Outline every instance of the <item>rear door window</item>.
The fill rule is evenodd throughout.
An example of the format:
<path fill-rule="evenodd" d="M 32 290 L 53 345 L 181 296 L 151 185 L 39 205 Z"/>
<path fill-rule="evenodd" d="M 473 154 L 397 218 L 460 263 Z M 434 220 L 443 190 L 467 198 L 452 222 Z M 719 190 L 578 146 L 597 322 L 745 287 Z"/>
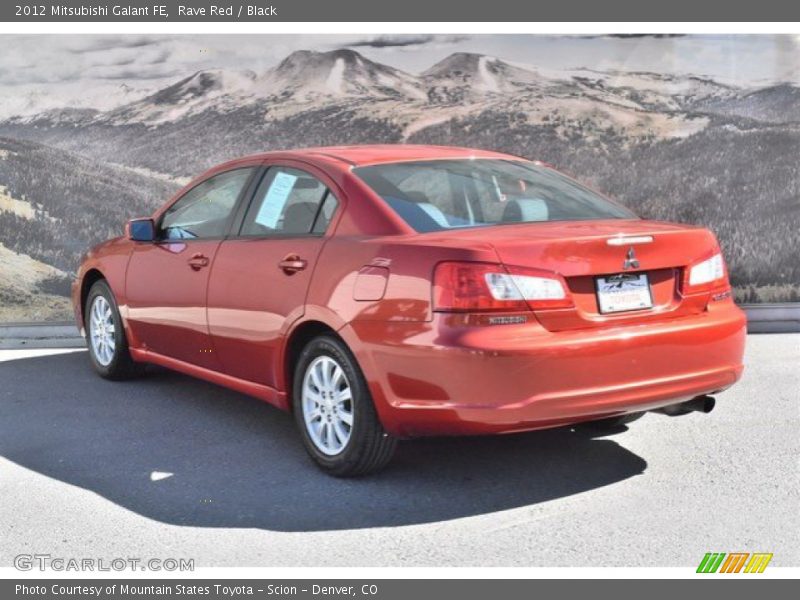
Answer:
<path fill-rule="evenodd" d="M 325 185 L 316 178 L 302 170 L 285 167 L 273 167 L 268 172 L 257 190 L 243 222 L 241 236 L 297 235 L 304 235 L 314 233 L 324 233 L 331 219 L 337 205 L 336 200 Z"/>

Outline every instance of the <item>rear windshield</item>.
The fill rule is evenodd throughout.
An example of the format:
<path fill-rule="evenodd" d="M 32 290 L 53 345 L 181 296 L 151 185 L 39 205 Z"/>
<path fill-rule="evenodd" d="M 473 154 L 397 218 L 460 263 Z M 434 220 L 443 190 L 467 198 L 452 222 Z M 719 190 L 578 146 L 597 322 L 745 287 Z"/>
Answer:
<path fill-rule="evenodd" d="M 355 168 L 353 172 L 382 197 L 387 204 L 416 231 L 423 232 L 511 223 L 638 218 L 623 207 L 609 201 L 549 168 L 525 161 L 482 159 L 463 159 L 394 163 Z"/>

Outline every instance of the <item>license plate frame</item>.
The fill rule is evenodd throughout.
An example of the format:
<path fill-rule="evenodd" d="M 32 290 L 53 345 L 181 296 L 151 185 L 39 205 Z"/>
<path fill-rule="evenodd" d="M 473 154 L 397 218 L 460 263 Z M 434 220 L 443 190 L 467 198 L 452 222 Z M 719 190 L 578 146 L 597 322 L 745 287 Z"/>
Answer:
<path fill-rule="evenodd" d="M 623 273 L 598 277 L 595 278 L 595 286 L 597 303 L 600 314 L 614 314 L 628 312 L 648 310 L 653 309 L 653 299 L 648 274 L 643 272 Z"/>

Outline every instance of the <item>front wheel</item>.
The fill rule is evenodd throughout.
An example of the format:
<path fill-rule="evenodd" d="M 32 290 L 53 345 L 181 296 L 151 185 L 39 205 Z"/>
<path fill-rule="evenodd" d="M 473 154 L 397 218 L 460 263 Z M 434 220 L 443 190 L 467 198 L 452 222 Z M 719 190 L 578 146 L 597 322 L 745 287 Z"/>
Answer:
<path fill-rule="evenodd" d="M 89 292 L 84 310 L 86 336 L 91 362 L 96 371 L 103 377 L 109 379 L 124 379 L 132 377 L 142 372 L 143 364 L 134 362 L 129 353 L 127 340 L 122 322 L 113 293 L 107 283 L 102 279 L 93 284 Z"/>
<path fill-rule="evenodd" d="M 325 335 L 313 339 L 303 350 L 296 364 L 293 381 L 293 411 L 306 449 L 317 464 L 329 474 L 341 477 L 362 475 L 380 470 L 391 460 L 397 441 L 386 433 L 378 418 L 367 386 L 358 364 L 345 344 L 335 337 Z"/>

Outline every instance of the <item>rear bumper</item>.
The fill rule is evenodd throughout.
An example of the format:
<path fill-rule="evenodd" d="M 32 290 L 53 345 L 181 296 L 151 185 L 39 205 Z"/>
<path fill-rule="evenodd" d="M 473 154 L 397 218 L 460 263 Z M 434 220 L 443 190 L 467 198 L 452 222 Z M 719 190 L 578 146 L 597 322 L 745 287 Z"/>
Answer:
<path fill-rule="evenodd" d="M 342 331 L 356 352 L 370 386 L 377 409 L 386 429 L 397 436 L 505 433 L 550 427 L 660 407 L 728 388 L 741 377 L 747 318 L 731 301 L 715 304 L 701 314 L 634 326 L 623 326 L 607 329 L 549 332 L 536 322 L 520 325 L 460 326 L 448 315 L 436 315 L 431 323 L 353 322 Z"/>

